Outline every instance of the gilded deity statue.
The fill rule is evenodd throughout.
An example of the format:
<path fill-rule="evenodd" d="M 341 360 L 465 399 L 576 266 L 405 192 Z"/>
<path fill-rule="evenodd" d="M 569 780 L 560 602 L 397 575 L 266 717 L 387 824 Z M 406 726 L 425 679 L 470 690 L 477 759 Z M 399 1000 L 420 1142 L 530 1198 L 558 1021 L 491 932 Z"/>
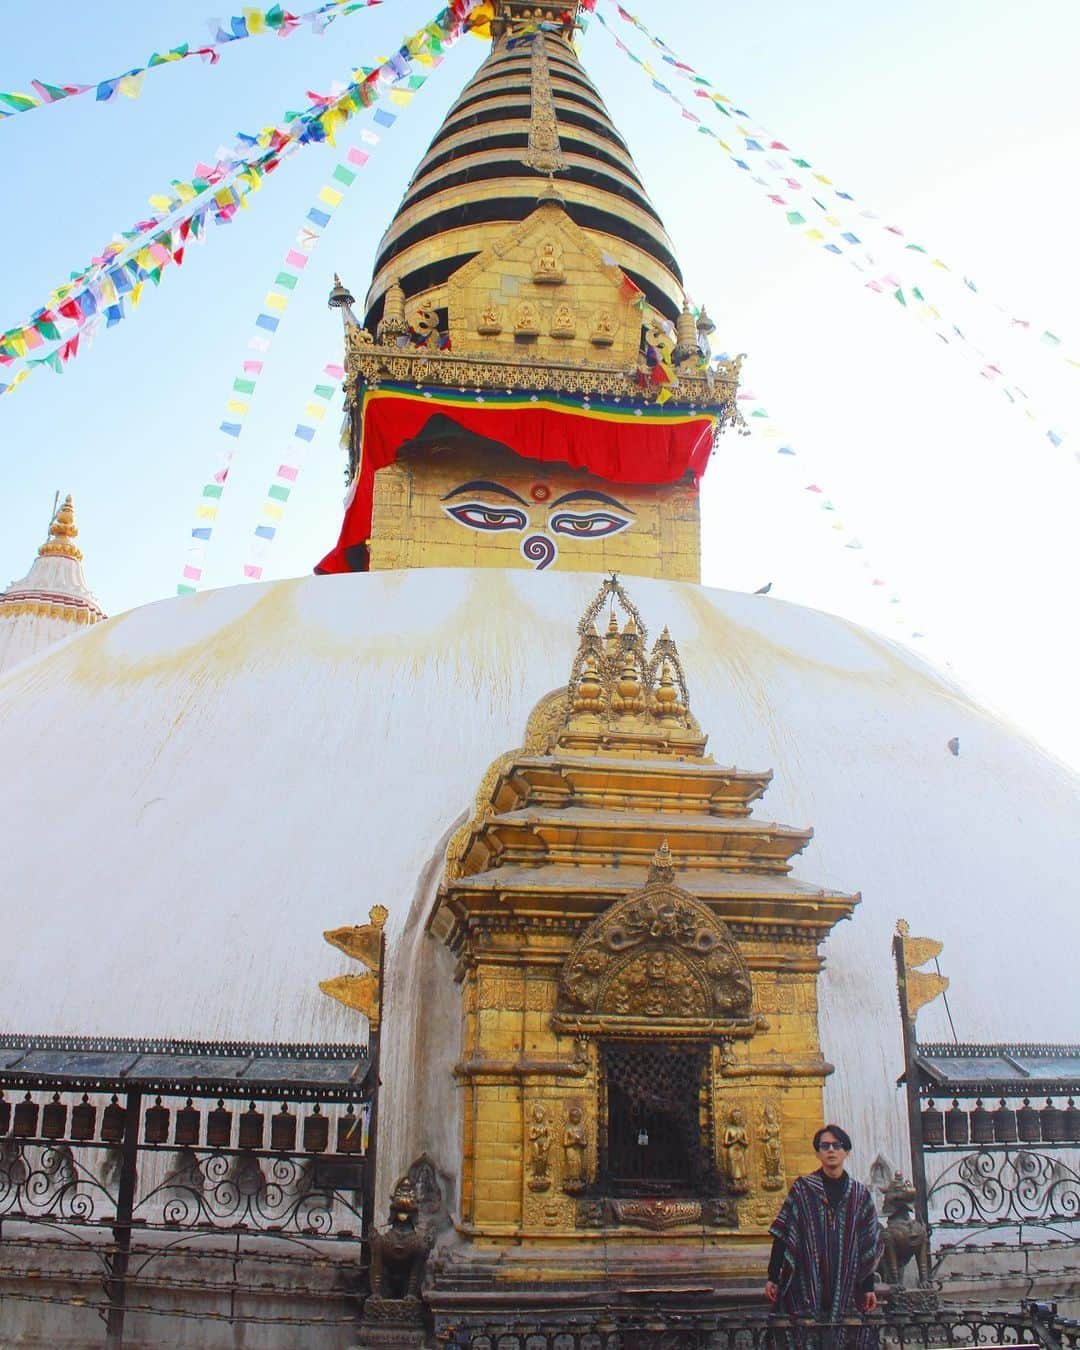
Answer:
<path fill-rule="evenodd" d="M 761 1161 L 762 1165 L 762 1187 L 766 1190 L 779 1190 L 783 1188 L 784 1180 L 780 1122 L 776 1107 L 770 1103 L 766 1103 L 762 1110 L 762 1121 L 759 1135 L 762 1145 Z"/>
<path fill-rule="evenodd" d="M 609 310 L 603 309 L 593 315 L 591 326 L 591 340 L 595 345 L 606 346 L 613 344 L 616 328 L 616 323 L 613 315 Z"/>
<path fill-rule="evenodd" d="M 531 301 L 525 300 L 520 303 L 517 308 L 515 324 L 515 332 L 525 336 L 536 336 L 539 332 L 539 320 L 536 307 Z"/>
<path fill-rule="evenodd" d="M 568 1195 L 577 1195 L 583 1192 L 587 1183 L 586 1161 L 588 1140 L 582 1107 L 577 1102 L 568 1108 L 567 1119 L 563 1133 L 563 1150 L 564 1156 L 563 1189 Z"/>
<path fill-rule="evenodd" d="M 740 1107 L 733 1107 L 729 1113 L 722 1141 L 725 1163 L 724 1169 L 733 1194 L 744 1194 L 750 1189 L 747 1170 L 747 1158 L 749 1142 L 744 1113 Z"/>
<path fill-rule="evenodd" d="M 541 282 L 555 282 L 563 280 L 563 272 L 560 254 L 559 250 L 555 242 L 549 239 L 544 241 L 540 246 L 534 259 L 533 272 L 535 280 Z"/>
<path fill-rule="evenodd" d="M 530 1189 L 536 1191 L 546 1191 L 550 1188 L 549 1159 L 551 1143 L 551 1133 L 545 1108 L 538 1104 L 533 1107 L 531 1123 L 529 1129 L 530 1159 L 530 1170 L 531 1174 L 528 1184 Z"/>
<path fill-rule="evenodd" d="M 501 316 L 499 308 L 492 300 L 480 311 L 477 327 L 478 332 L 483 335 L 489 335 L 498 334 L 501 330 Z"/>
<path fill-rule="evenodd" d="M 552 318 L 550 328 L 551 335 L 555 337 L 573 337 L 576 333 L 576 320 L 572 308 L 566 303 L 557 305 Z"/>

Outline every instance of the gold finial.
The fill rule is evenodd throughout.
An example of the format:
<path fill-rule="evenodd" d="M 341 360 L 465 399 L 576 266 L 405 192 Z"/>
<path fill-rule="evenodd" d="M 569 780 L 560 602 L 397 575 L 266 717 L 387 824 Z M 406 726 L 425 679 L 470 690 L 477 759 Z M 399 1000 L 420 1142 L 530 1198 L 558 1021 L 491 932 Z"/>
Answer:
<path fill-rule="evenodd" d="M 380 904 L 376 904 L 369 911 L 369 921 L 372 927 L 378 930 L 382 930 L 389 916 L 389 912 L 387 908 Z"/>
<path fill-rule="evenodd" d="M 585 667 L 578 685 L 573 704 L 573 712 L 577 714 L 587 713 L 596 714 L 603 711 L 603 688 L 595 655 L 591 652 L 586 656 Z"/>
<path fill-rule="evenodd" d="M 673 880 L 675 870 L 674 861 L 666 837 L 655 852 L 649 870 L 649 880 L 669 882 Z"/>
<path fill-rule="evenodd" d="M 78 533 L 75 521 L 71 495 L 69 494 L 54 515 L 49 527 L 49 538 L 38 550 L 39 556 L 68 558 L 78 562 L 84 558 L 81 550 L 75 545 L 74 540 Z"/>
<path fill-rule="evenodd" d="M 632 647 L 628 646 L 625 655 L 622 673 L 616 685 L 617 695 L 614 701 L 616 712 L 623 714 L 634 714 L 644 711 L 644 701 L 640 676 Z"/>
<path fill-rule="evenodd" d="M 896 927 L 896 932 L 899 936 L 906 937 L 910 931 L 910 925 L 905 919 L 901 918 L 897 920 Z"/>
<path fill-rule="evenodd" d="M 395 345 L 397 338 L 409 335 L 409 326 L 405 314 L 406 297 L 399 280 L 395 279 L 388 286 L 384 295 L 384 305 L 382 318 L 378 325 L 377 338 L 380 344 Z"/>
<path fill-rule="evenodd" d="M 677 365 L 686 360 L 700 355 L 697 324 L 688 302 L 684 299 L 683 309 L 676 323 L 676 343 L 672 352 L 673 361 Z"/>
<path fill-rule="evenodd" d="M 664 660 L 661 669 L 660 677 L 653 699 L 653 712 L 659 721 L 676 722 L 684 715 L 686 710 L 680 700 L 669 662 Z"/>

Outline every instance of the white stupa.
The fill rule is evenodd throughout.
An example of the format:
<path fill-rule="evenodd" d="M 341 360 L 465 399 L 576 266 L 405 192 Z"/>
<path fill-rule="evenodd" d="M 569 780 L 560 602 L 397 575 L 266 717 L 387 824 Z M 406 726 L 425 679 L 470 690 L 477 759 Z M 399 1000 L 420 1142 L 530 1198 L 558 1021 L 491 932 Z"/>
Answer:
<path fill-rule="evenodd" d="M 48 538 L 38 551 L 38 555 L 26 576 L 12 583 L 0 596 L 0 672 L 103 619 L 107 616 L 86 583 L 82 565 L 83 554 L 74 541 L 78 534 L 70 494 L 50 521 Z"/>
<path fill-rule="evenodd" d="M 0 988 L 0 1023 L 21 1032 L 296 1041 L 364 1040 L 363 1018 L 320 992 L 320 981 L 356 968 L 323 941 L 323 930 L 363 921 L 374 903 L 390 909 L 381 1167 L 391 1178 L 424 1149 L 451 1175 L 458 1166 L 454 1066 L 461 1032 L 450 953 L 426 930 L 449 835 L 469 812 L 488 764 L 520 742 L 530 710 L 549 689 L 565 684 L 577 641 L 574 624 L 599 583 L 591 574 L 423 569 L 273 582 L 160 602 L 122 615 L 0 677 L 0 757 L 20 770 L 0 776 L 2 929 L 8 958 Z M 827 1084 L 827 1107 L 856 1137 L 855 1166 L 864 1173 L 879 1151 L 899 1162 L 906 1156 L 903 1104 L 894 1083 L 903 1066 L 890 938 L 898 917 L 944 941 L 952 1015 L 962 1039 L 1061 1040 L 1075 1035 L 1073 970 L 1080 918 L 1072 899 L 1080 869 L 1080 794 L 1076 777 L 1006 722 L 988 713 L 913 655 L 841 619 L 781 602 L 658 580 L 634 579 L 633 596 L 650 627 L 670 626 L 686 667 L 696 714 L 717 762 L 775 774 L 757 817 L 815 829 L 791 876 L 813 886 L 863 895 L 853 917 L 825 941 L 820 1041 L 836 1071 Z M 919 1020 L 926 1040 L 949 1036 L 940 1001 Z"/>

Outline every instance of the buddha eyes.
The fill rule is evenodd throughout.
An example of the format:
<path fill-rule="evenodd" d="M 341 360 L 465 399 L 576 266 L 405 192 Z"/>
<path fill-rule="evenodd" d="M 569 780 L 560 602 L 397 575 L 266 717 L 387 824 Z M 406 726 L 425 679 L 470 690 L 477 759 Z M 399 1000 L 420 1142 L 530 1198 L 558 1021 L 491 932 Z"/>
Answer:
<path fill-rule="evenodd" d="M 598 538 L 611 535 L 627 527 L 630 522 L 624 518 L 605 511 L 597 511 L 585 514 L 577 514 L 569 512 L 559 512 L 550 519 L 549 526 L 553 532 L 573 537 L 590 538 Z"/>
<path fill-rule="evenodd" d="M 478 501 L 467 501 L 454 505 L 445 505 L 444 509 L 448 515 L 461 524 L 475 530 L 492 531 L 523 531 L 528 528 L 529 521 L 525 512 L 513 506 L 494 505 Z M 595 539 L 606 537 L 624 529 L 632 522 L 617 514 L 602 509 L 590 512 L 556 511 L 549 520 L 547 528 L 553 533 L 576 538 Z"/>
<path fill-rule="evenodd" d="M 506 530 L 523 530 L 527 525 L 527 518 L 523 512 L 512 507 L 496 507 L 477 502 L 468 502 L 455 506 L 448 506 L 444 508 L 452 518 L 473 529 L 493 531 Z"/>

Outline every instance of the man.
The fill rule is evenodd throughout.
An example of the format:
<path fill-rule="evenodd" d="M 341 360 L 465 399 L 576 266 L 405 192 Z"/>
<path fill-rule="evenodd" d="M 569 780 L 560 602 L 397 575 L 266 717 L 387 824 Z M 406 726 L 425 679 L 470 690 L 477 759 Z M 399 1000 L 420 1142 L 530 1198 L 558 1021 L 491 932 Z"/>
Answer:
<path fill-rule="evenodd" d="M 854 1312 L 874 1313 L 878 1306 L 873 1277 L 884 1243 L 870 1190 L 846 1174 L 845 1164 L 853 1143 L 844 1129 L 828 1124 L 816 1133 L 812 1144 L 821 1164 L 818 1171 L 796 1179 L 770 1231 L 774 1239 L 764 1296 L 788 1315 L 835 1321 L 852 1316 Z M 858 1350 L 867 1350 L 876 1340 L 876 1333 L 868 1328 L 855 1334 L 854 1343 Z M 831 1339 L 839 1347 L 848 1340 L 842 1333 Z"/>

